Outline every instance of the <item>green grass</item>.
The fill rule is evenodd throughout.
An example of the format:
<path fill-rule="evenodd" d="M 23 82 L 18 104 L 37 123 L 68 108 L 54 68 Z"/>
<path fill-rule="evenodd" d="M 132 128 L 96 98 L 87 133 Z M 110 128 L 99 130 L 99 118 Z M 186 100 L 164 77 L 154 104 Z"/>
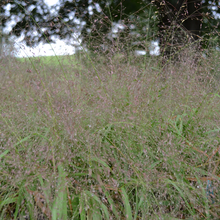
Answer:
<path fill-rule="evenodd" d="M 109 57 L 98 62 L 92 58 L 86 62 L 82 59 L 81 65 L 73 56 L 59 57 L 61 64 L 53 57 L 30 59 L 12 59 L 0 67 L 1 108 L 0 127 L 0 219 L 23 219 L 26 215 L 30 219 L 40 219 L 41 215 L 48 219 L 95 219 L 217 219 L 220 215 L 220 202 L 219 183 L 220 179 L 219 158 L 219 145 L 220 103 L 218 73 L 219 56 L 213 56 L 197 65 L 185 53 L 184 59 L 178 63 L 170 64 L 162 69 L 158 67 L 159 58 L 148 58 L 144 60 L 137 58 L 120 60 Z M 94 65 L 87 65 L 90 61 Z"/>
<path fill-rule="evenodd" d="M 75 56 L 75 55 L 68 56 L 66 55 L 64 56 L 47 56 L 35 57 L 21 58 L 17 58 L 17 60 L 23 63 L 25 63 L 31 61 L 35 63 L 41 64 L 44 65 L 50 65 L 58 67 L 61 65 L 59 64 L 66 65 L 72 65 L 77 64 L 77 60 Z"/>

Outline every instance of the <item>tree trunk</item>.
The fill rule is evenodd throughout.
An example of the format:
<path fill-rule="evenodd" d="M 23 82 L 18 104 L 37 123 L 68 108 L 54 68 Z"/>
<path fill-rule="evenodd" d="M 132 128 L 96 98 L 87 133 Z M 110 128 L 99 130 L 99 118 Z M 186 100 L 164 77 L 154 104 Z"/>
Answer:
<path fill-rule="evenodd" d="M 174 54 L 184 46 L 188 44 L 189 42 L 193 42 L 199 38 L 202 22 L 201 10 L 200 12 L 202 1 L 200 0 L 155 0 L 151 2 L 153 2 L 156 6 L 158 10 L 160 22 L 159 25 L 159 37 L 160 41 L 161 55 L 168 58 Z"/>
<path fill-rule="evenodd" d="M 3 53 L 3 28 L 1 18 L 1 13 L 0 16 L 0 59 L 2 57 Z"/>

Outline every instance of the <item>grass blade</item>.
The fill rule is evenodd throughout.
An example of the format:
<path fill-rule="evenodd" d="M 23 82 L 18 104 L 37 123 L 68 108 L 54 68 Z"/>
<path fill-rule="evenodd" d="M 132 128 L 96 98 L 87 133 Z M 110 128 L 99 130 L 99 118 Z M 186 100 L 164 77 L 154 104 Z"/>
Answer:
<path fill-rule="evenodd" d="M 132 210 L 129 202 L 129 198 L 123 186 L 121 189 L 122 199 L 125 209 L 125 215 L 127 220 L 132 220 Z"/>

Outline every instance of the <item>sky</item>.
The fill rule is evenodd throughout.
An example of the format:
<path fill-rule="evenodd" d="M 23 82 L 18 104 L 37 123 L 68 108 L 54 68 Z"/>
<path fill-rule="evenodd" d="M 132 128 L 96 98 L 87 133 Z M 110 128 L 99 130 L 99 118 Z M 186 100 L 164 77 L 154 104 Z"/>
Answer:
<path fill-rule="evenodd" d="M 56 43 L 46 44 L 41 43 L 37 46 L 33 48 L 29 47 L 28 47 L 23 43 L 21 41 L 23 37 L 22 35 L 20 38 L 15 40 L 15 47 L 17 52 L 16 52 L 15 56 L 18 57 L 28 57 L 45 56 L 62 55 L 71 55 L 75 53 L 75 48 L 72 46 L 67 44 L 62 40 L 56 39 Z M 153 55 L 159 55 L 159 44 L 156 40 L 151 42 L 150 50 L 150 54 Z M 47 6 L 51 6 L 58 3 L 60 1 L 58 0 L 43 0 L 49 5 Z M 146 53 L 145 51 L 136 51 L 136 54 L 143 55 L 147 54 Z"/>
<path fill-rule="evenodd" d="M 60 0 L 43 0 L 50 6 L 57 4 L 59 1 Z"/>

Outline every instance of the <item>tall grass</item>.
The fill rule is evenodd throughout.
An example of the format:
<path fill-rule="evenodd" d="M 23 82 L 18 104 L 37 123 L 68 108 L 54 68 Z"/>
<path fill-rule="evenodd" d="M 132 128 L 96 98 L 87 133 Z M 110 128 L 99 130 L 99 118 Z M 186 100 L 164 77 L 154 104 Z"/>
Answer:
<path fill-rule="evenodd" d="M 178 55 L 180 60 L 167 62 L 165 67 L 160 65 L 160 57 L 137 57 L 126 54 L 117 46 L 111 45 L 111 52 L 106 55 L 82 53 L 79 59 L 73 56 L 59 57 L 60 64 L 56 61 L 37 58 L 25 60 L 10 58 L 0 60 L 1 115 L 0 126 L 0 219 L 83 219 L 209 219 L 218 219 L 220 215 L 220 200 L 219 183 L 220 179 L 219 160 L 220 140 L 219 136 L 220 110 L 219 78 L 220 74 L 219 63 L 219 52 L 213 51 L 207 59 L 201 57 L 194 59 L 195 51 L 186 47 Z"/>
<path fill-rule="evenodd" d="M 198 65 L 190 61 L 190 57 L 174 65 L 169 65 L 162 73 L 157 63 L 157 58 L 151 58 L 150 64 L 145 68 L 140 58 L 136 58 L 136 64 L 129 64 L 126 59 L 122 61 L 109 57 L 100 62 L 93 60 L 96 69 L 86 66 L 65 62 L 64 73 L 53 65 L 44 65 L 34 60 L 30 63 L 12 59 L 5 65 L 1 65 L 1 148 L 0 152 L 1 162 L 1 219 L 19 218 L 40 219 L 43 214 L 45 219 L 141 219 L 198 218 L 216 218 L 220 215 L 219 210 L 219 127 L 220 97 L 217 89 L 219 84 L 214 75 L 219 73 L 219 69 L 213 69 L 213 63 L 218 63 L 219 55 L 203 61 Z M 209 72 L 214 70 L 215 74 Z"/>

